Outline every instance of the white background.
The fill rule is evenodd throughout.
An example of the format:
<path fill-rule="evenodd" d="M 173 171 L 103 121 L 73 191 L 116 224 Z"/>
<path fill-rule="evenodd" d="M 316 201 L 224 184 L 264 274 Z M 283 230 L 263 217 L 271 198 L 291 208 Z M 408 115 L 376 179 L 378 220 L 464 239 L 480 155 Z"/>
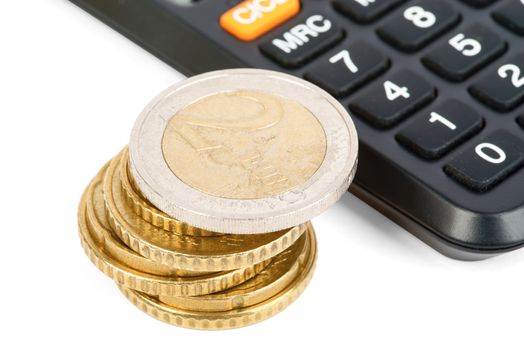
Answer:
<path fill-rule="evenodd" d="M 13 0 L 0 3 L 0 152 L 1 168 L 0 297 L 0 349 L 30 348 L 73 349 L 113 348 L 126 349 L 252 349 L 318 347 L 333 349 L 523 349 L 522 324 L 524 289 L 524 249 L 483 262 L 467 263 L 454 261 L 440 255 L 348 193 L 339 204 L 314 221 L 320 245 L 318 267 L 312 283 L 299 300 L 281 314 L 260 324 L 239 330 L 213 332 L 193 331 L 166 325 L 147 316 L 130 304 L 110 281 L 91 264 L 82 251 L 77 234 L 76 208 L 83 189 L 103 164 L 126 144 L 135 118 L 148 101 L 169 85 L 180 80 L 183 76 L 68 2 L 59 0 L 22 1 Z"/>

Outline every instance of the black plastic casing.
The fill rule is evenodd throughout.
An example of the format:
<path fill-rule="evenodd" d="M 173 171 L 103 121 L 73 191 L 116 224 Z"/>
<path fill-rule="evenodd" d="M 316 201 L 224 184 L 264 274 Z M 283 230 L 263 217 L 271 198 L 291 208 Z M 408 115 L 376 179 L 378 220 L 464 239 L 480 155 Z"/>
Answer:
<path fill-rule="evenodd" d="M 302 13 L 284 25 L 284 29 L 312 14 L 324 15 L 345 29 L 346 36 L 343 41 L 320 57 L 325 57 L 356 41 L 365 41 L 377 48 L 390 58 L 391 67 L 382 77 L 404 68 L 408 68 L 423 76 L 437 88 L 439 97 L 430 105 L 411 117 L 426 112 L 436 103 L 452 97 L 463 101 L 480 113 L 487 123 L 480 134 L 437 161 L 428 161 L 414 156 L 396 142 L 395 136 L 411 118 L 390 129 L 384 130 L 372 127 L 357 116 L 353 116 L 359 133 L 360 143 L 359 168 L 351 191 L 373 207 L 445 255 L 462 260 L 479 260 L 521 247 L 524 243 L 524 168 L 518 171 L 492 190 L 482 194 L 471 191 L 448 177 L 443 170 L 444 165 L 464 149 L 470 147 L 495 129 L 505 129 L 524 140 L 524 130 L 515 122 L 517 115 L 524 114 L 524 107 L 510 113 L 501 113 L 491 110 L 472 98 L 467 91 L 469 86 L 509 57 L 524 49 L 524 39 L 495 23 L 490 14 L 499 6 L 503 6 L 508 1 L 501 1 L 496 5 L 481 10 L 471 8 L 459 1 L 449 1 L 462 15 L 461 22 L 449 32 L 419 52 L 412 54 L 403 53 L 385 44 L 376 34 L 375 29 L 388 20 L 388 16 L 368 25 L 358 25 L 337 11 L 326 0 L 302 0 Z M 294 70 L 285 69 L 268 59 L 259 51 L 259 44 L 271 36 L 271 32 L 259 39 L 248 43 L 237 40 L 219 26 L 219 16 L 239 1 L 202 0 L 191 6 L 181 6 L 167 0 L 70 0 L 188 76 L 219 69 L 242 67 L 252 67 L 276 70 L 303 77 L 310 64 Z M 476 22 L 481 22 L 507 41 L 509 49 L 503 56 L 465 82 L 450 83 L 433 74 L 422 65 L 420 58 L 450 35 Z M 367 90 L 363 87 L 355 93 L 339 101 L 347 107 L 352 99 Z M 394 11 L 400 11 L 409 6 L 408 2 Z"/>

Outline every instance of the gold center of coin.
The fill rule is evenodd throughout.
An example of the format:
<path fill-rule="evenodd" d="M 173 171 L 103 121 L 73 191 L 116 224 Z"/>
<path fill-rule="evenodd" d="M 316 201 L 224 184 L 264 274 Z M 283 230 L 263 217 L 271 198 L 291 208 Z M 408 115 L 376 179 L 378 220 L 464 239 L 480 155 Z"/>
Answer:
<path fill-rule="evenodd" d="M 314 115 L 299 103 L 279 96 L 255 91 L 235 91 L 208 96 L 196 101 L 175 114 L 169 121 L 162 140 L 162 151 L 168 166 L 179 179 L 191 187 L 210 195 L 232 199 L 257 199 L 280 194 L 306 183 L 319 168 L 323 161 L 326 153 L 326 137 L 322 127 Z"/>

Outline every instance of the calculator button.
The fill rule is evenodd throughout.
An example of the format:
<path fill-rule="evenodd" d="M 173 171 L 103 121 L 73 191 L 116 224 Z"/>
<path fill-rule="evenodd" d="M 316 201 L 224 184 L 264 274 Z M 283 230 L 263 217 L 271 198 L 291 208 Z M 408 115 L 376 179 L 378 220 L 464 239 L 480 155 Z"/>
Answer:
<path fill-rule="evenodd" d="M 356 89 L 377 76 L 388 68 L 389 64 L 388 58 L 372 46 L 364 42 L 358 42 L 334 52 L 321 62 L 317 64 L 310 70 L 306 73 L 305 78 L 313 82 L 326 90 L 333 95 L 338 96 L 344 96 L 352 92 Z"/>
<path fill-rule="evenodd" d="M 435 88 L 422 78 L 416 74 L 408 70 L 402 70 L 379 82 L 374 85 L 363 95 L 355 99 L 349 106 L 352 111 L 377 127 L 385 128 L 390 127 L 433 100 L 436 94 Z"/>
<path fill-rule="evenodd" d="M 489 135 L 486 139 L 477 143 L 472 147 L 459 155 L 444 167 L 445 172 L 457 181 L 471 189 L 478 192 L 486 192 L 501 182 L 524 165 L 524 145 L 523 141 L 507 131 L 498 130 Z"/>
<path fill-rule="evenodd" d="M 524 52 L 515 56 L 505 63 L 497 66 L 494 72 L 489 74 L 471 87 L 470 92 L 472 95 L 484 103 L 499 111 L 508 111 L 514 108 L 524 101 Z"/>
<path fill-rule="evenodd" d="M 478 24 L 474 24 L 466 29 L 457 33 L 449 38 L 446 42 L 429 52 L 426 56 L 422 58 L 422 62 L 433 71 L 446 79 L 454 81 L 463 81 L 481 68 L 501 55 L 506 50 L 506 44 L 499 36 L 482 25 Z"/>
<path fill-rule="evenodd" d="M 368 23 L 377 19 L 406 0 L 335 0 L 333 4 L 335 8 L 355 21 L 361 23 Z"/>
<path fill-rule="evenodd" d="M 461 0 L 464 2 L 474 7 L 485 7 L 499 0 Z"/>
<path fill-rule="evenodd" d="M 481 130 L 483 126 L 483 120 L 481 116 L 471 108 L 458 100 L 452 99 L 439 105 L 433 109 L 416 118 L 413 122 L 398 134 L 396 138 L 400 143 L 418 155 L 426 159 L 438 159 L 463 142 L 470 138 Z"/>
<path fill-rule="evenodd" d="M 296 68 L 330 48 L 344 38 L 344 32 L 334 22 L 325 16 L 319 14 L 315 14 L 305 18 L 297 24 L 293 25 L 267 40 L 261 44 L 260 48 L 263 53 L 284 67 Z"/>
<path fill-rule="evenodd" d="M 241 40 L 248 41 L 252 41 L 285 22 L 300 12 L 300 0 L 269 0 L 264 2 L 255 0 L 247 0 L 232 8 L 221 16 L 220 20 L 220 24 L 222 28 L 234 36 Z"/>
<path fill-rule="evenodd" d="M 409 52 L 417 51 L 434 39 L 449 29 L 460 20 L 460 16 L 446 1 L 425 0 L 415 2 L 396 15 L 377 31 L 378 35 L 384 40 L 390 44 L 401 50 Z"/>
<path fill-rule="evenodd" d="M 524 115 L 521 116 L 517 118 L 517 122 L 523 129 L 524 127 Z"/>
<path fill-rule="evenodd" d="M 495 11 L 493 14 L 494 19 L 499 23 L 517 34 L 524 35 L 524 2 L 520 0 L 511 0 L 513 1 Z"/>

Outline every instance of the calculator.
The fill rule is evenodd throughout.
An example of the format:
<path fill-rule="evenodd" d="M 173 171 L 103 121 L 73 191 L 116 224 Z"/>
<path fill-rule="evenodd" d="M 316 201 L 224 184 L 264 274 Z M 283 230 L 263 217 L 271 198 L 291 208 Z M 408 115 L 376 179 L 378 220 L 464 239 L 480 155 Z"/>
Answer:
<path fill-rule="evenodd" d="M 366 202 L 443 254 L 460 260 L 480 260 L 519 248 L 524 245 L 524 0 L 247 0 L 70 0 L 185 74 L 192 75 L 218 69 L 245 67 L 269 69 L 289 73 L 315 83 L 337 98 L 353 117 L 360 139 L 359 168 L 351 191 Z"/>

